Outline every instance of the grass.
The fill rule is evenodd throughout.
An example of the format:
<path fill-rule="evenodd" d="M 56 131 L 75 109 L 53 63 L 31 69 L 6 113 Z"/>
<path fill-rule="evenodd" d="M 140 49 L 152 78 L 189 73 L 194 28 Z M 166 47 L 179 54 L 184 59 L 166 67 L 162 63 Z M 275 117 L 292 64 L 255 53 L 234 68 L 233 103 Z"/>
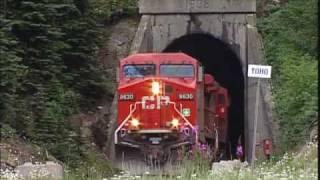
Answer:
<path fill-rule="evenodd" d="M 110 162 L 105 159 L 105 157 L 100 154 L 90 150 L 87 150 L 86 161 L 84 164 L 75 169 L 67 169 L 65 170 L 64 179 L 67 180 L 94 180 L 98 179 L 100 180 L 106 177 L 110 177 L 114 174 L 121 172 L 110 165 Z"/>
<path fill-rule="evenodd" d="M 318 143 L 309 143 L 298 153 L 285 153 L 280 160 L 272 160 L 269 162 L 263 162 L 257 165 L 253 170 L 248 166 L 236 166 L 234 167 L 222 166 L 218 168 L 211 169 L 208 165 L 208 161 L 199 155 L 194 156 L 193 159 L 185 160 L 179 168 L 179 173 L 162 175 L 150 175 L 149 171 L 139 175 L 134 175 L 123 172 L 117 172 L 105 166 L 96 167 L 92 166 L 84 167 L 75 171 L 70 171 L 66 170 L 64 179 L 67 180 L 79 179 L 98 180 L 131 180 L 135 179 L 146 180 L 172 180 L 176 179 L 191 180 L 213 180 L 217 179 L 232 180 L 271 180 L 275 179 L 286 180 L 314 180 L 318 179 Z M 10 177 L 10 173 L 1 172 L 2 179 L 15 179 Z M 104 161 L 95 156 L 91 160 L 97 162 Z M 111 174 L 113 173 L 115 173 L 113 176 Z"/>
<path fill-rule="evenodd" d="M 229 167 L 216 169 L 211 170 L 208 166 L 206 160 L 198 156 L 191 160 L 185 160 L 180 169 L 180 174 L 168 174 L 164 176 L 158 175 L 153 176 L 146 172 L 143 174 L 138 176 L 123 172 L 114 175 L 113 177 L 105 178 L 109 180 L 124 179 L 128 180 L 132 179 L 149 180 L 172 180 L 176 179 L 191 180 L 197 179 L 198 180 L 237 180 L 271 180 L 275 179 L 286 180 L 314 180 L 318 179 L 318 143 L 310 143 L 305 146 L 304 150 L 299 153 L 284 154 L 279 160 L 274 159 L 269 162 L 263 162 L 259 164 L 252 170 L 250 166 L 242 166 L 233 168 Z"/>

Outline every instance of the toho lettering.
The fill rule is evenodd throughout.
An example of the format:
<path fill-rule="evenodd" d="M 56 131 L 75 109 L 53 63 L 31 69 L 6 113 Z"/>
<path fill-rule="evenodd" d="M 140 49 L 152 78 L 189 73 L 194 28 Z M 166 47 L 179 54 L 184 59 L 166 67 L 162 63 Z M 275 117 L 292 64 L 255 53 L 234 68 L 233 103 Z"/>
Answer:
<path fill-rule="evenodd" d="M 160 109 L 162 105 L 168 105 L 170 101 L 170 97 L 168 96 L 143 96 L 142 99 L 142 109 Z"/>
<path fill-rule="evenodd" d="M 252 74 L 262 74 L 267 75 L 268 73 L 268 69 L 253 68 L 252 68 L 251 71 L 252 69 Z"/>
<path fill-rule="evenodd" d="M 271 66 L 257 65 L 248 65 L 248 77 L 265 78 L 270 78 L 271 76 Z"/>

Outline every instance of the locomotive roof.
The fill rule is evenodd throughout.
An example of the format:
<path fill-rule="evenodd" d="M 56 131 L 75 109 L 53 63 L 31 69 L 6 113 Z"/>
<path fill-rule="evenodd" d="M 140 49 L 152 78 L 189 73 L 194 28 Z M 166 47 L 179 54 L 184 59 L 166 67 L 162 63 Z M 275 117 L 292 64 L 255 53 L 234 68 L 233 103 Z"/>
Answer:
<path fill-rule="evenodd" d="M 140 53 L 131 55 L 121 60 L 121 63 L 132 62 L 143 63 L 147 61 L 180 61 L 185 60 L 189 62 L 190 63 L 197 63 L 198 61 L 192 57 L 184 53 L 180 53 L 180 52 L 178 53 Z"/>

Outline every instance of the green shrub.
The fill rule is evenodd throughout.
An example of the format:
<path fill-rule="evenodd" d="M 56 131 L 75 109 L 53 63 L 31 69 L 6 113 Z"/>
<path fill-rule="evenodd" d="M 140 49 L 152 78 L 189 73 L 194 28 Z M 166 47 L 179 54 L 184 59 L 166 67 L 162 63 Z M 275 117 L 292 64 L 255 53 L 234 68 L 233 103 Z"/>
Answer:
<path fill-rule="evenodd" d="M 2 123 L 0 123 L 1 131 L 1 138 L 9 138 L 14 136 L 15 134 L 16 136 L 16 130 L 11 127 L 10 126 L 10 125 Z"/>
<path fill-rule="evenodd" d="M 318 63 L 316 59 L 316 55 L 318 51 L 317 42 L 317 12 L 316 5 L 319 0 L 307 0 L 305 1 L 293 0 L 273 11 L 272 10 L 268 16 L 260 18 L 258 22 L 258 27 L 264 39 L 267 63 L 273 66 L 272 89 L 274 95 L 275 103 L 276 119 L 278 120 L 280 127 L 281 140 L 280 145 L 284 151 L 304 142 L 312 125 L 312 123 L 316 121 L 318 108 L 317 104 L 318 98 L 318 92 L 317 88 L 318 80 Z"/>

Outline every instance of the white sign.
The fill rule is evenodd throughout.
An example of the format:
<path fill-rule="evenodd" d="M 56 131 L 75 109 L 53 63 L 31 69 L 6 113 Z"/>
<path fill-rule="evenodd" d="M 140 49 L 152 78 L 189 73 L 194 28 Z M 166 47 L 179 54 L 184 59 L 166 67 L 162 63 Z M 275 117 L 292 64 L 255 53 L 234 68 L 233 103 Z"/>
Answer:
<path fill-rule="evenodd" d="M 272 67 L 271 66 L 261 65 L 255 65 L 249 64 L 248 67 L 248 77 L 265 78 L 271 78 L 271 71 Z"/>

